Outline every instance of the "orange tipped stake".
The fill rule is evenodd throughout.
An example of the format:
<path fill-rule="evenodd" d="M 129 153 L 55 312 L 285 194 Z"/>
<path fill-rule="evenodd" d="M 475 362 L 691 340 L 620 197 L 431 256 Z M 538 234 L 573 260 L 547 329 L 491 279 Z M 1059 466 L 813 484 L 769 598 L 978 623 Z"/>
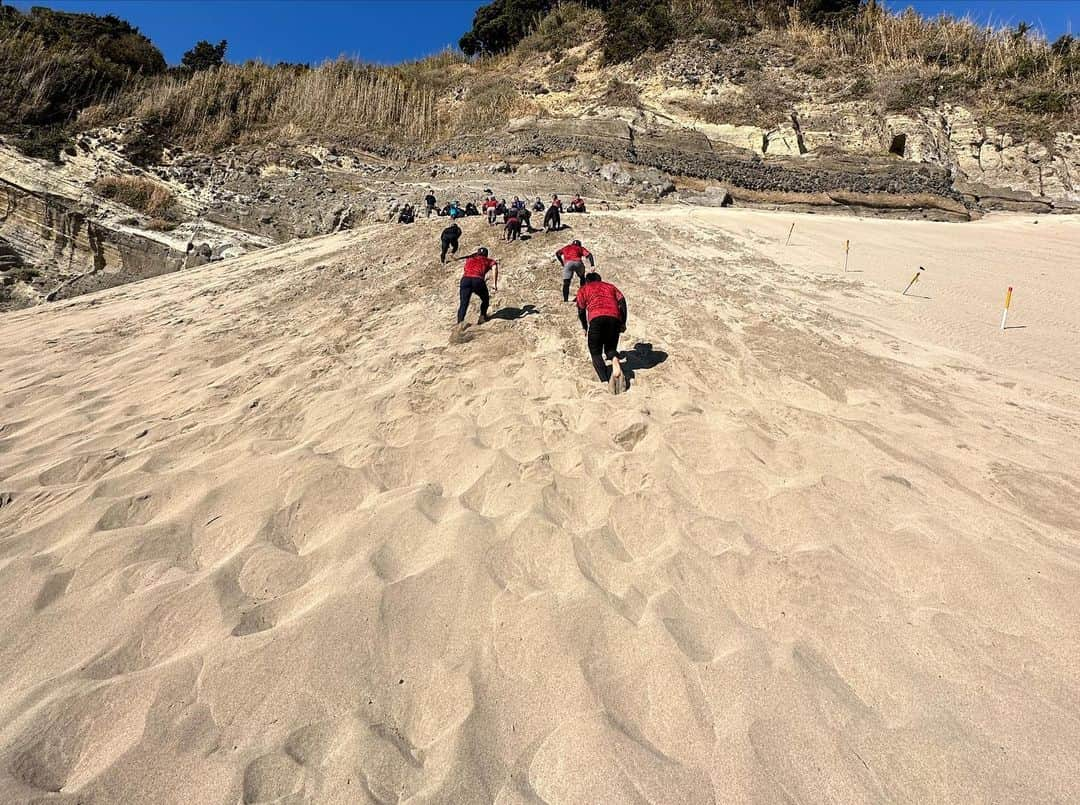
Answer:
<path fill-rule="evenodd" d="M 785 243 L 785 247 L 789 244 L 791 236 L 795 227 L 795 223 L 793 222 L 789 230 L 789 232 Z"/>
<path fill-rule="evenodd" d="M 1005 331 L 1006 327 L 1007 318 L 1011 302 L 1013 287 L 1009 286 L 1007 289 L 1003 313 L 1001 321 L 1001 329 Z"/>
<path fill-rule="evenodd" d="M 910 289 L 918 280 L 920 276 L 922 271 L 924 271 L 924 267 L 920 266 L 917 271 L 912 278 L 908 285 L 901 294 L 905 296 Z"/>

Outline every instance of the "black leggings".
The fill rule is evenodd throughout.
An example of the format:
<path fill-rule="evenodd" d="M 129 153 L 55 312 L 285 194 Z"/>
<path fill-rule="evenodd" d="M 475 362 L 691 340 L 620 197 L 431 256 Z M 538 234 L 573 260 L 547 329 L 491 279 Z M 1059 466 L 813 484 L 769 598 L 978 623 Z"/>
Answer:
<path fill-rule="evenodd" d="M 463 277 L 460 282 L 459 291 L 460 302 L 457 317 L 457 323 L 463 322 L 467 313 L 472 294 L 476 294 L 481 301 L 480 316 L 486 318 L 490 300 L 488 290 L 485 279 L 477 277 Z"/>
<path fill-rule="evenodd" d="M 557 208 L 549 208 L 544 219 L 544 229 L 550 229 L 557 230 L 561 229 L 561 217 Z"/>
<path fill-rule="evenodd" d="M 440 258 L 441 262 L 445 263 L 446 257 L 448 251 L 455 256 L 458 249 L 458 238 L 455 237 L 451 239 L 443 238 L 441 240 L 441 254 Z"/>
<path fill-rule="evenodd" d="M 601 316 L 593 319 L 589 322 L 588 337 L 588 347 L 597 375 L 602 382 L 608 382 L 611 370 L 605 362 L 604 357 L 611 358 L 616 357 L 622 324 L 619 318 L 607 316 Z"/>

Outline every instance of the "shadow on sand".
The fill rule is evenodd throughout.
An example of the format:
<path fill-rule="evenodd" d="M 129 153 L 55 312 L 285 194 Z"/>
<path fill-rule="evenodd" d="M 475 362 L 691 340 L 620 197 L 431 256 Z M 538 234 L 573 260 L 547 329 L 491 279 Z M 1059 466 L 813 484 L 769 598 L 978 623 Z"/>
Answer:
<path fill-rule="evenodd" d="M 654 349 L 652 344 L 647 342 L 637 342 L 632 349 L 621 351 L 621 362 L 623 370 L 628 382 L 633 381 L 636 370 L 648 370 L 664 362 L 668 357 L 668 353 L 661 350 Z"/>
<path fill-rule="evenodd" d="M 489 315 L 491 319 L 515 320 L 531 315 L 538 315 L 540 311 L 535 305 L 527 304 L 520 308 L 511 306 L 503 307 Z"/>

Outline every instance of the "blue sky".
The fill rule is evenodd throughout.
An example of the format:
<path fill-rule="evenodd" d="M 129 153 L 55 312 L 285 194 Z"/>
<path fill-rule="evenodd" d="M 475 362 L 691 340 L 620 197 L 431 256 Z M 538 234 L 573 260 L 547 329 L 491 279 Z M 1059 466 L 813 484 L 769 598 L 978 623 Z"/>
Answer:
<path fill-rule="evenodd" d="M 177 64 L 183 52 L 199 39 L 229 40 L 228 59 L 233 62 L 256 58 L 269 62 L 320 62 L 343 54 L 385 64 L 424 56 L 456 44 L 459 36 L 470 27 L 473 13 L 484 0 L 6 0 L 23 11 L 36 4 L 64 10 L 116 15 L 134 24 L 160 47 L 170 63 Z M 1050 38 L 1080 29 L 1080 0 L 885 0 L 891 8 L 911 7 L 930 16 L 945 11 L 960 16 L 969 15 L 980 22 L 1014 25 L 1021 19 L 1045 30 Z"/>

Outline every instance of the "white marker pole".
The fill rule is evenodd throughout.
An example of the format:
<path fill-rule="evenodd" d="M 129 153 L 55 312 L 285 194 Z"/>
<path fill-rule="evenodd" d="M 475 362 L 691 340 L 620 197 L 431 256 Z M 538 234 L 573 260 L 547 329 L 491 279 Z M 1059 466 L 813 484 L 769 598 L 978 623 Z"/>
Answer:
<path fill-rule="evenodd" d="M 1013 287 L 1009 286 L 1007 289 L 1004 308 L 1001 321 L 1001 331 L 1006 329 L 1007 318 L 1011 302 Z"/>

